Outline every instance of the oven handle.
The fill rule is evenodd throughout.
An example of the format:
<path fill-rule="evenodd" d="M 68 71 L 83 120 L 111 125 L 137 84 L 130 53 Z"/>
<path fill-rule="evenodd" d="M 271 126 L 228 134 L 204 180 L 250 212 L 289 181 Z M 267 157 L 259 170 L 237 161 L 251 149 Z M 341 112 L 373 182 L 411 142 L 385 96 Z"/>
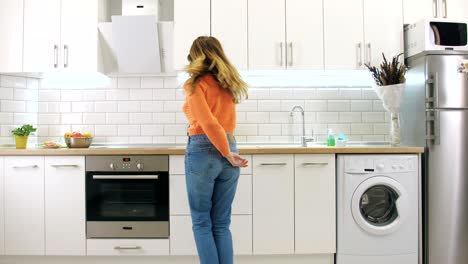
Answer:
<path fill-rule="evenodd" d="M 93 175 L 93 179 L 115 180 L 115 179 L 119 180 L 124 179 L 159 179 L 159 176 L 157 175 Z"/>

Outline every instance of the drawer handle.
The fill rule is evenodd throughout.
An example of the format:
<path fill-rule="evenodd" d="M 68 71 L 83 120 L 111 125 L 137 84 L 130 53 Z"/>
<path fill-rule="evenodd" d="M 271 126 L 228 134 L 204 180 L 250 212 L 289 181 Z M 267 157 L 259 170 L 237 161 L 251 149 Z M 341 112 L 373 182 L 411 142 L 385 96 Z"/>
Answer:
<path fill-rule="evenodd" d="M 143 248 L 140 246 L 116 246 L 115 245 L 114 250 L 140 250 Z"/>
<path fill-rule="evenodd" d="M 36 165 L 27 165 L 23 166 L 14 166 L 11 168 L 18 169 L 33 168 L 37 168 L 40 166 Z"/>
<path fill-rule="evenodd" d="M 159 176 L 157 175 L 93 175 L 93 179 L 113 180 L 122 180 L 131 179 L 129 180 L 138 179 L 159 179 Z"/>
<path fill-rule="evenodd" d="M 284 166 L 288 164 L 284 162 L 280 162 L 278 163 L 260 163 L 261 166 Z"/>
<path fill-rule="evenodd" d="M 61 165 L 57 164 L 52 164 L 54 165 L 50 165 L 51 167 L 58 168 L 78 168 L 79 166 L 80 165 L 69 164 L 65 164 Z"/>
<path fill-rule="evenodd" d="M 328 162 L 305 162 L 301 164 L 304 166 L 324 166 L 328 165 Z"/>

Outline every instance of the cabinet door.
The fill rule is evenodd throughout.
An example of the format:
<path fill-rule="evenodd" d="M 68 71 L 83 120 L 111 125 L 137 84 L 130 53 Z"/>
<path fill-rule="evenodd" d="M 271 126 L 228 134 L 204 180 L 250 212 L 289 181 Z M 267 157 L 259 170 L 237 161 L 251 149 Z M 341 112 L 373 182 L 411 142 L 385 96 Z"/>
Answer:
<path fill-rule="evenodd" d="M 74 0 L 62 0 L 61 11 L 61 44 L 60 49 L 62 54 L 61 67 L 78 71 L 97 71 L 98 45 L 98 3 L 94 0 L 82 0 L 78 1 Z"/>
<path fill-rule="evenodd" d="M 350 0 L 346 1 L 338 0 L 326 0 L 324 3 L 324 41 L 325 69 L 330 70 L 340 70 L 363 69 L 363 64 L 364 47 L 363 38 L 363 11 L 362 0 Z"/>
<path fill-rule="evenodd" d="M 87 255 L 90 256 L 164 256 L 169 255 L 169 239 L 87 239 Z"/>
<path fill-rule="evenodd" d="M 5 253 L 5 239 L 4 220 L 4 215 L 5 217 L 4 210 L 4 189 L 5 191 L 4 184 L 4 158 L 0 156 L 0 227 L 4 227 L 0 229 L 0 255 L 4 255 Z"/>
<path fill-rule="evenodd" d="M 264 70 L 285 69 L 286 65 L 285 21 L 285 0 L 248 0 L 248 35 L 249 69 L 254 70 Z"/>
<path fill-rule="evenodd" d="M 317 254 L 336 253 L 336 248 L 335 234 L 336 226 L 335 181 L 335 155 L 331 154 L 306 154 L 302 155 L 295 155 L 295 252 L 302 254 Z"/>
<path fill-rule="evenodd" d="M 255 155 L 253 158 L 253 244 L 254 254 L 290 254 L 294 253 L 294 194 L 293 155 Z"/>
<path fill-rule="evenodd" d="M 0 46 L 0 72 L 23 72 L 23 1 L 13 0 L 2 0 L 0 3 L 0 33 L 1 37 Z"/>
<path fill-rule="evenodd" d="M 60 47 L 60 18 L 61 14 L 60 8 L 61 4 L 61 0 L 46 0 L 42 1 L 32 0 L 24 0 L 24 72 L 40 72 L 51 71 L 59 67 Z"/>
<path fill-rule="evenodd" d="M 403 0 L 404 24 L 411 24 L 425 18 L 433 18 L 437 17 L 436 11 L 437 5 L 438 0 Z M 382 14 L 385 12 L 378 12 Z"/>
<path fill-rule="evenodd" d="M 324 65 L 323 46 L 323 7 L 322 0 L 288 0 L 286 3 L 286 25 L 287 55 L 287 65 L 288 69 L 305 69 L 312 70 L 323 69 Z"/>
<path fill-rule="evenodd" d="M 184 68 L 188 63 L 187 56 L 189 54 L 190 48 L 194 40 L 199 36 L 210 36 L 210 0 L 199 0 L 195 1 L 191 0 L 174 0 L 174 65 L 175 69 L 180 70 Z"/>
<path fill-rule="evenodd" d="M 85 162 L 84 157 L 64 157 L 45 157 L 45 219 L 46 227 L 45 231 L 46 245 L 46 255 L 86 255 L 86 236 L 85 231 L 86 227 L 85 216 Z"/>
<path fill-rule="evenodd" d="M 364 0 L 364 32 L 365 46 L 363 50 L 365 51 L 364 58 L 365 63 L 377 66 L 382 62 L 382 53 L 384 53 L 387 59 L 391 60 L 391 58 L 403 52 L 403 25 L 402 0 Z M 399 58 L 403 61 L 403 55 Z M 381 11 L 385 9 L 385 13 Z"/>
<path fill-rule="evenodd" d="M 211 0 L 211 35 L 217 38 L 221 43 L 228 58 L 238 70 L 247 70 L 247 65 L 248 61 L 247 54 L 248 46 L 247 35 L 247 0 L 238 0 L 234 1 L 230 0 Z"/>
<path fill-rule="evenodd" d="M 45 230 L 44 223 L 44 157 L 35 157 L 20 156 L 16 157 L 5 157 L 5 253 L 8 255 L 44 255 L 45 251 L 45 240 L 44 234 Z"/>
<path fill-rule="evenodd" d="M 442 0 L 441 7 L 442 17 L 445 15 L 447 18 L 461 20 L 465 21 L 468 20 L 468 1 L 464 0 Z"/>

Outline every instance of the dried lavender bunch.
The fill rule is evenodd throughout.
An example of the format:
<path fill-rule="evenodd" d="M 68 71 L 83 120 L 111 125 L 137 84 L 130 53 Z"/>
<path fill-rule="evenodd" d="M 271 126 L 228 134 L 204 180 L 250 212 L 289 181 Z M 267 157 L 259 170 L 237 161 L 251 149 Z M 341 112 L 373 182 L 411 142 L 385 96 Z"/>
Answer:
<path fill-rule="evenodd" d="M 382 53 L 383 58 L 383 62 L 380 64 L 380 68 L 366 64 L 365 65 L 369 70 L 371 72 L 374 79 L 377 85 L 381 86 L 392 85 L 396 84 L 405 83 L 405 79 L 406 67 L 404 64 L 399 62 L 399 57 L 404 54 L 402 53 L 392 58 L 391 62 L 388 62 L 384 54 Z"/>

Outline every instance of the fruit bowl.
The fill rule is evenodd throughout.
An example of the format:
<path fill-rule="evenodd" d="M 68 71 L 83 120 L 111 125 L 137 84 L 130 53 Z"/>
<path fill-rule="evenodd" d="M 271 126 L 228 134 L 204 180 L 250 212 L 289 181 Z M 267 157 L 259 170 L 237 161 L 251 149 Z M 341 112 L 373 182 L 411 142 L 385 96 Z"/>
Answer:
<path fill-rule="evenodd" d="M 91 137 L 64 137 L 65 141 L 66 144 L 68 148 L 87 148 L 91 145 L 93 138 Z"/>

